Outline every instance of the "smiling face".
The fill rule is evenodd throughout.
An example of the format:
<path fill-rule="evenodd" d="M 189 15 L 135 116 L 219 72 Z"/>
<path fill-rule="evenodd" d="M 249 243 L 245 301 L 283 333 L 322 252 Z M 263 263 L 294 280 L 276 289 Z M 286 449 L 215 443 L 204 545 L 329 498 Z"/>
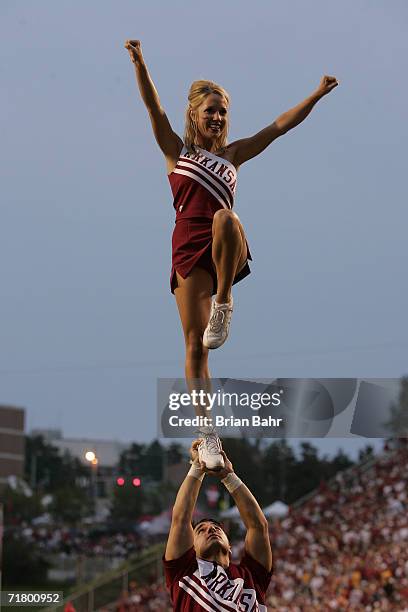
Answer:
<path fill-rule="evenodd" d="M 220 526 L 210 521 L 203 521 L 194 528 L 193 539 L 193 543 L 196 554 L 200 558 L 205 559 L 220 552 L 224 554 L 228 555 L 230 551 L 230 545 L 226 534 Z"/>
<path fill-rule="evenodd" d="M 225 98 L 218 94 L 213 93 L 208 95 L 194 113 L 194 117 L 197 127 L 199 133 L 205 141 L 213 141 L 220 137 L 220 136 L 227 127 L 228 108 L 228 104 Z"/>

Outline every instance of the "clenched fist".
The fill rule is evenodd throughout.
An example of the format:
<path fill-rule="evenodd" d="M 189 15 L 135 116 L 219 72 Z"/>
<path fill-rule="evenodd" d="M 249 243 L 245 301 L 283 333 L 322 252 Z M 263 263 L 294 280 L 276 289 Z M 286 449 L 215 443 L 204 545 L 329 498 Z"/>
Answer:
<path fill-rule="evenodd" d="M 142 55 L 141 44 L 139 40 L 126 40 L 124 47 L 128 50 L 131 60 L 135 64 L 143 59 Z"/>
<path fill-rule="evenodd" d="M 325 95 L 329 93 L 333 89 L 338 86 L 338 82 L 336 78 L 337 77 L 325 75 L 322 78 L 317 90 L 320 94 L 321 95 Z"/>

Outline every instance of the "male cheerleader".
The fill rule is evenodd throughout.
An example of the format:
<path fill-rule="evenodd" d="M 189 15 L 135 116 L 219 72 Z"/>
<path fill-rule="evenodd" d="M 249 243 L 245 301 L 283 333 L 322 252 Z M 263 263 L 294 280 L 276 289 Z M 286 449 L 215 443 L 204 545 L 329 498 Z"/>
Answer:
<path fill-rule="evenodd" d="M 219 472 L 210 471 L 199 461 L 197 448 L 202 440 L 195 440 L 191 447 L 191 467 L 177 494 L 173 510 L 171 526 L 163 561 L 167 586 L 170 592 L 173 610 L 179 612 L 219 611 L 232 612 L 266 611 L 265 594 L 271 579 L 272 561 L 272 554 L 268 531 L 268 523 L 257 501 L 246 486 L 233 471 L 233 467 L 223 450 L 224 468 Z M 230 562 L 231 552 L 229 540 L 220 523 L 210 518 L 201 520 L 193 528 L 192 517 L 202 481 L 206 473 L 219 477 L 233 498 L 247 531 L 245 539 L 245 552 L 239 565 Z"/>

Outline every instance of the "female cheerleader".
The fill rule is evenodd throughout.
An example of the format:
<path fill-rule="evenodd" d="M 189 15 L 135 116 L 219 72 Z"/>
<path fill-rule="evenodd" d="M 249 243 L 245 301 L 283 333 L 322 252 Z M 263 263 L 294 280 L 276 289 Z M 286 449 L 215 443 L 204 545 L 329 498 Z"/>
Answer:
<path fill-rule="evenodd" d="M 186 350 L 185 373 L 187 381 L 199 381 L 199 388 L 209 388 L 208 350 L 218 348 L 227 340 L 233 307 L 231 287 L 250 273 L 248 262 L 251 258 L 242 224 L 233 209 L 238 169 L 243 163 L 259 154 L 276 139 L 303 121 L 318 101 L 339 84 L 334 76 L 324 76 L 316 90 L 301 103 L 281 115 L 271 124 L 253 136 L 227 144 L 229 121 L 229 95 L 222 87 L 210 81 L 201 80 L 193 82 L 190 89 L 185 117 L 185 131 L 183 140 L 173 131 L 143 58 L 140 41 L 127 39 L 125 46 L 135 67 L 137 83 L 148 112 L 156 140 L 165 157 L 168 177 L 174 198 L 176 221 L 172 239 L 172 267 L 170 284 L 176 300 L 184 334 Z M 208 445 L 222 462 L 218 437 L 210 435 Z M 203 406 L 197 414 L 208 414 Z M 189 385 L 197 388 L 196 382 Z"/>

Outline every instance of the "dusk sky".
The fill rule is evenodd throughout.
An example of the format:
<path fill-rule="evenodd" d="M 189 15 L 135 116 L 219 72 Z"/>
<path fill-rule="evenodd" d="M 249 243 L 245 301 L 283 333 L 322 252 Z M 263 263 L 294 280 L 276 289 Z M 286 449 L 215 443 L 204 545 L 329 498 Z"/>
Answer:
<path fill-rule="evenodd" d="M 324 74 L 336 75 L 341 85 L 320 101 L 305 122 L 240 169 L 235 207 L 245 228 L 253 258 L 252 275 L 234 289 L 235 309 L 228 343 L 210 356 L 213 376 L 252 378 L 299 377 L 399 377 L 408 372 L 407 193 L 406 185 L 408 12 L 406 0 L 281 1 L 218 3 L 99 1 L 88 2 L 3 0 L 0 7 L 1 82 L 1 260 L 0 403 L 26 407 L 28 427 L 61 428 L 65 435 L 149 441 L 156 436 L 156 379 L 183 376 L 184 344 L 174 299 L 169 290 L 170 250 L 174 213 L 163 157 L 155 142 L 124 43 L 127 38 L 140 38 L 148 67 L 173 127 L 182 136 L 187 92 L 193 79 L 210 78 L 227 88 L 232 98 L 230 141 L 253 134 L 313 92 Z M 328 440 L 321 448 L 334 451 L 342 441 Z"/>

